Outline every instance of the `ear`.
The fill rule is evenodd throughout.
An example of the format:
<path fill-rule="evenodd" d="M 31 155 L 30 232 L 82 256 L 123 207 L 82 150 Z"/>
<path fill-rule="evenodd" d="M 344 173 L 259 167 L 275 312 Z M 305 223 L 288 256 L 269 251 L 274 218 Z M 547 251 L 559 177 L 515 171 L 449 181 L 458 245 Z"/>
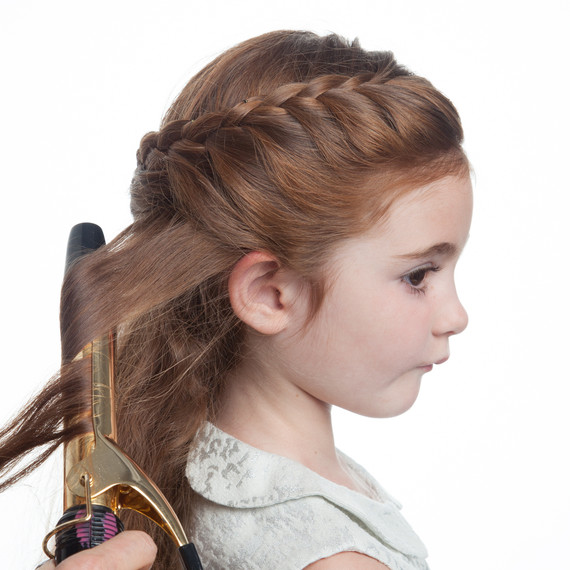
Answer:
<path fill-rule="evenodd" d="M 294 315 L 294 305 L 300 291 L 300 279 L 291 272 L 281 268 L 279 263 L 275 257 L 265 252 L 251 252 L 243 257 L 234 267 L 230 276 L 228 284 L 229 294 L 232 307 L 237 316 L 248 325 L 259 332 L 268 335 L 275 334 L 284 330 L 291 321 Z"/>

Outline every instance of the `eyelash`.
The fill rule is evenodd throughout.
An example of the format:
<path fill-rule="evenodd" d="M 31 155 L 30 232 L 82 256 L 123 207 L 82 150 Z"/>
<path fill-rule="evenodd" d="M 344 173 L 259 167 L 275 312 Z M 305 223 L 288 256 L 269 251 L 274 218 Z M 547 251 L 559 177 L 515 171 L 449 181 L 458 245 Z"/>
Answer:
<path fill-rule="evenodd" d="M 428 273 L 432 272 L 436 272 L 440 270 L 440 266 L 431 265 L 427 266 L 423 266 L 415 269 L 406 274 L 401 277 L 402 282 L 407 285 L 411 293 L 416 294 L 425 294 L 427 288 L 426 284 L 422 285 Z M 411 281 L 417 281 L 416 285 Z"/>

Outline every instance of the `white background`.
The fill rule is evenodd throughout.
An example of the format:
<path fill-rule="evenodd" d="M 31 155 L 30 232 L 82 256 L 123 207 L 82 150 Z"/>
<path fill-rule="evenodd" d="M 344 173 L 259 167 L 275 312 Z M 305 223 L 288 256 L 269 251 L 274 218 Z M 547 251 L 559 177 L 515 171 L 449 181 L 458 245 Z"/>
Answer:
<path fill-rule="evenodd" d="M 364 464 L 404 505 L 404 513 L 428 546 L 432 570 L 570 569 L 569 361 L 568 178 L 569 146 L 567 7 L 565 0 L 495 2 L 354 0 L 347 2 L 245 0 L 197 2 L 191 0 L 87 2 L 0 0 L 1 105 L 0 114 L 2 293 L 1 385 L 0 420 L 4 421 L 57 369 L 59 356 L 58 301 L 68 230 L 79 221 L 95 221 L 104 227 L 108 240 L 129 223 L 128 188 L 140 136 L 158 127 L 161 114 L 188 78 L 219 52 L 244 39 L 273 29 L 292 28 L 357 36 L 366 49 L 391 49 L 400 61 L 429 79 L 452 99 L 462 115 L 466 136 L 465 147 L 475 169 L 475 214 L 471 238 L 458 270 L 459 291 L 472 319 L 466 332 L 452 341 L 452 360 L 426 376 L 419 400 L 411 412 L 390 420 L 368 420 L 340 412 L 336 415 L 338 446 Z M 41 538 L 60 513 L 58 491 L 61 466 L 57 458 L 47 469 L 0 496 L 0 567 L 30 570 L 41 558 Z"/>

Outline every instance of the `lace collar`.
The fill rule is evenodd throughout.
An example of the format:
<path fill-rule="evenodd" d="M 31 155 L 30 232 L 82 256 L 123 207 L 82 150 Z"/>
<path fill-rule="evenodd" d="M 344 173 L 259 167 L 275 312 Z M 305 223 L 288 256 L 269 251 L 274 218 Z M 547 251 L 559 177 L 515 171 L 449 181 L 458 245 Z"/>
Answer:
<path fill-rule="evenodd" d="M 400 506 L 362 467 L 340 452 L 339 456 L 349 470 L 369 492 L 367 496 L 327 480 L 296 461 L 257 449 L 229 435 L 210 423 L 206 423 L 199 433 L 189 454 L 186 473 L 192 489 L 209 501 L 231 508 L 248 509 L 266 507 L 311 496 L 320 496 L 353 515 L 382 541 L 390 544 L 400 552 L 420 558 L 428 556 L 425 546 L 399 512 Z"/>

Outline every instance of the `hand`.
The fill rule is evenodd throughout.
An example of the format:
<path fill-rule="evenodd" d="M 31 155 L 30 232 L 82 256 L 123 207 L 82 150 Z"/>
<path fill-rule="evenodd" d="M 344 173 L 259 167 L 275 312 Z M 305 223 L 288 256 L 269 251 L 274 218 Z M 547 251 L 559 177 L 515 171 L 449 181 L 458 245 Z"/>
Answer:
<path fill-rule="evenodd" d="M 148 535 L 140 531 L 125 531 L 96 547 L 76 554 L 65 560 L 57 566 L 57 570 L 149 570 L 156 557 L 156 546 Z M 56 568 L 53 560 L 39 566 L 37 570 L 51 570 Z"/>

